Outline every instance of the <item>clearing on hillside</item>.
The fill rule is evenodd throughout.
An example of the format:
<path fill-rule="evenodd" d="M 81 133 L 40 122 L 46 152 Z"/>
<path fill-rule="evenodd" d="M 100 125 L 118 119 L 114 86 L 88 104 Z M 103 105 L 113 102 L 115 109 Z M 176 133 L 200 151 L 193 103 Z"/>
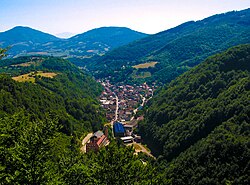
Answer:
<path fill-rule="evenodd" d="M 15 77 L 12 77 L 13 80 L 20 82 L 30 82 L 34 83 L 35 81 L 35 77 L 41 78 L 40 77 L 54 78 L 57 74 L 52 72 L 48 72 L 36 71 L 38 72 L 33 72 L 26 74 Z"/>
<path fill-rule="evenodd" d="M 155 67 L 155 65 L 159 62 L 147 62 L 149 63 L 144 63 L 137 65 L 133 66 L 133 68 L 139 69 L 142 68 L 140 69 L 144 68 Z"/>

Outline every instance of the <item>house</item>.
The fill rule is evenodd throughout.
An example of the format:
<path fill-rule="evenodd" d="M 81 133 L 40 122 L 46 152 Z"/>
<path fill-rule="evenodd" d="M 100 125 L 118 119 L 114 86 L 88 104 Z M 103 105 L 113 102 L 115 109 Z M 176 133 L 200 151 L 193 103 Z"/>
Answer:
<path fill-rule="evenodd" d="M 97 131 L 97 133 L 96 131 L 90 139 L 90 140 L 86 145 L 86 152 L 88 152 L 92 151 L 97 152 L 100 148 L 100 147 L 104 146 L 108 143 L 108 139 L 106 133 L 105 134 L 101 131 Z"/>
<path fill-rule="evenodd" d="M 115 122 L 113 126 L 114 136 L 117 137 L 124 137 L 125 135 L 125 130 L 123 124 L 119 122 Z"/>
<path fill-rule="evenodd" d="M 125 136 L 127 137 L 122 137 L 120 138 L 123 143 L 132 143 L 134 139 L 132 136 Z"/>

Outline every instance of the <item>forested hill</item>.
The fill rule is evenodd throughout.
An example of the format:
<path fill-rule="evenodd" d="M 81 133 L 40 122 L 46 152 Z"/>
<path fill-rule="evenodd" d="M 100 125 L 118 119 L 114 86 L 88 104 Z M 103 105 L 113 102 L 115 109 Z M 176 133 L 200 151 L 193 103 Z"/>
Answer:
<path fill-rule="evenodd" d="M 236 11 L 212 16 L 203 20 L 194 22 L 195 21 L 188 22 L 174 28 L 165 31 L 142 39 L 138 41 L 116 49 L 105 54 L 104 56 L 91 60 L 87 63 L 87 67 L 92 70 L 95 76 L 99 78 L 112 75 L 114 81 L 120 80 L 149 81 L 168 82 L 189 69 L 203 61 L 207 57 L 236 45 L 248 43 L 250 42 L 250 9 L 240 11 Z M 154 67 L 136 69 L 132 66 L 147 62 L 158 62 Z"/>
<path fill-rule="evenodd" d="M 109 47 L 111 48 L 115 48 L 129 43 L 142 38 L 148 36 L 147 34 L 135 31 L 125 27 L 100 27 L 102 28 L 97 28 L 78 35 L 74 36 L 69 39 L 72 42 L 78 42 L 82 41 L 87 42 L 93 42 L 91 43 L 97 42 L 105 44 Z"/>
<path fill-rule="evenodd" d="M 21 58 L 2 60 L 0 64 L 0 72 L 2 73 L 0 79 L 0 102 L 0 113 L 1 117 L 10 116 L 21 111 L 23 111 L 30 114 L 37 119 L 43 120 L 48 113 L 52 114 L 59 119 L 59 124 L 61 124 L 63 132 L 67 134 L 74 134 L 79 137 L 88 131 L 96 130 L 101 128 L 104 118 L 102 111 L 98 103 L 97 98 L 101 92 L 102 87 L 98 84 L 90 77 L 84 74 L 75 66 L 68 61 L 59 58 L 49 57 L 19 57 Z"/>
<path fill-rule="evenodd" d="M 0 47 L 4 48 L 11 46 L 11 47 L 8 51 L 8 57 L 14 57 L 30 55 L 48 55 L 64 57 L 71 58 L 89 58 L 96 55 L 102 55 L 108 51 L 120 46 L 125 45 L 129 43 L 147 36 L 149 35 L 142 33 L 123 27 L 104 27 L 98 28 L 79 34 L 68 39 L 61 39 L 49 34 L 27 27 L 18 26 L 10 30 L 5 31 L 0 33 Z"/>
<path fill-rule="evenodd" d="M 169 84 L 152 100 L 145 117 L 145 121 L 140 124 L 140 131 L 145 139 L 146 143 L 163 159 L 168 161 L 166 176 L 175 184 L 249 184 L 249 161 L 250 151 L 249 147 L 250 137 L 250 102 L 250 44 L 235 47 L 223 53 L 212 56 L 196 67 L 185 73 Z"/>

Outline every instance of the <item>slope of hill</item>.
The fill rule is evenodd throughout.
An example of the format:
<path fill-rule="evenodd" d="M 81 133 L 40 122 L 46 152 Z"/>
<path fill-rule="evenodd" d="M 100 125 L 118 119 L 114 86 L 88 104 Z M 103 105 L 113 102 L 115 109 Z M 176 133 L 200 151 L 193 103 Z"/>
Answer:
<path fill-rule="evenodd" d="M 136 81 L 156 81 L 165 83 L 170 81 L 185 71 L 201 62 L 207 57 L 218 52 L 239 44 L 250 43 L 250 9 L 241 11 L 236 11 L 218 15 L 215 15 L 200 21 L 194 22 L 188 22 L 169 30 L 145 38 L 107 53 L 103 56 L 95 59 L 87 63 L 87 67 L 92 71 L 97 78 L 109 76 L 113 76 L 113 80 L 120 79 L 118 76 L 124 74 L 124 78 Z M 157 62 L 156 66 L 142 69 L 136 69 L 132 66 L 145 62 Z M 140 73 L 150 72 L 151 76 L 146 79 L 140 79 Z M 117 73 L 113 74 L 115 70 Z"/>
<path fill-rule="evenodd" d="M 225 52 L 209 58 L 204 62 L 179 77 L 164 88 L 159 93 L 156 97 L 152 99 L 151 104 L 145 116 L 145 121 L 140 124 L 140 131 L 144 137 L 146 142 L 152 149 L 156 153 L 169 162 L 166 174 L 168 179 L 172 179 L 172 184 L 225 184 L 227 181 L 233 184 L 248 184 L 249 160 L 250 152 L 249 145 L 250 101 L 250 44 L 235 47 Z"/>
<path fill-rule="evenodd" d="M 0 33 L 0 47 L 6 47 L 11 46 L 11 49 L 8 51 L 9 57 L 13 57 L 25 55 L 36 55 L 34 54 L 46 55 L 61 56 L 69 58 L 88 58 L 97 55 L 102 55 L 106 52 L 115 48 L 129 43 L 147 36 L 147 34 L 142 33 L 134 31 L 130 29 L 121 27 L 105 27 L 91 30 L 81 34 L 72 37 L 68 39 L 60 39 L 56 37 L 33 29 L 26 27 L 16 27 L 8 31 Z"/>
<path fill-rule="evenodd" d="M 92 79 L 92 78 L 85 75 L 75 66 L 68 61 L 59 58 L 47 57 L 19 57 L 21 58 L 2 60 L 0 66 L 0 72 L 10 75 L 1 75 L 0 96 L 0 114 L 2 118 L 5 115 L 11 115 L 22 110 L 33 115 L 35 118 L 43 119 L 46 113 L 50 113 L 57 117 L 65 133 L 70 134 L 74 134 L 80 137 L 85 132 L 99 129 L 104 121 L 104 117 L 97 101 L 97 97 L 103 88 Z"/>

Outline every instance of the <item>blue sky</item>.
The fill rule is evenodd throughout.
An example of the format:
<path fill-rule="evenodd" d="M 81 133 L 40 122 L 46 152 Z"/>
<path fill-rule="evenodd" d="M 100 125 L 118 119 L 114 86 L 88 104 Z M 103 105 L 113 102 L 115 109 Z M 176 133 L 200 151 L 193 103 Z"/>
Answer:
<path fill-rule="evenodd" d="M 81 33 L 94 28 L 105 26 L 119 26 L 128 27 L 135 30 L 147 33 L 156 33 L 173 27 L 190 20 L 199 20 L 209 16 L 234 10 L 240 10 L 250 8 L 250 0 L 1 0 L 0 5 L 0 32 L 8 30 L 15 26 L 28 26 L 48 33 L 55 34 L 64 32 Z"/>

